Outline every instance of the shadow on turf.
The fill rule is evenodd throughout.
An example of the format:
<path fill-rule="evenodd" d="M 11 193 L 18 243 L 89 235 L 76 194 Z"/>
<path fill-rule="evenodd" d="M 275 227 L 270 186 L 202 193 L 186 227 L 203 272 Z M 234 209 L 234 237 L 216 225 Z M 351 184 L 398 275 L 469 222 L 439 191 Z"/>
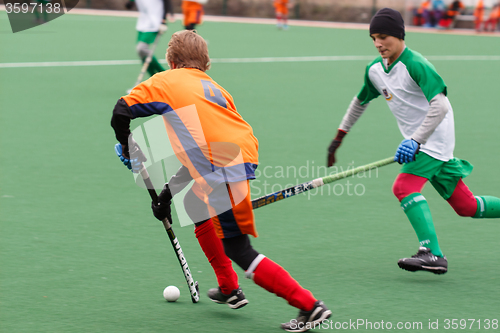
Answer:
<path fill-rule="evenodd" d="M 436 283 L 439 284 L 443 283 L 450 284 L 452 281 L 441 276 L 437 276 L 429 275 L 433 273 L 421 272 L 408 272 L 408 274 L 394 277 L 394 281 L 403 283 L 426 284 L 432 284 Z"/>

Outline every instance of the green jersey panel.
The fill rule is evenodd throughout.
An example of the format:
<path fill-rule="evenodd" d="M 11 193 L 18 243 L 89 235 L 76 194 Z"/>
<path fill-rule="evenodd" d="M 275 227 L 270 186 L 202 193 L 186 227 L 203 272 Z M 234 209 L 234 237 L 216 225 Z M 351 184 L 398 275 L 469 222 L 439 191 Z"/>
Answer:
<path fill-rule="evenodd" d="M 372 100 L 376 98 L 381 95 L 377 89 L 376 89 L 370 80 L 369 75 L 369 70 L 372 66 L 374 64 L 382 61 L 382 57 L 379 57 L 373 61 L 366 67 L 364 79 L 364 84 L 360 92 L 358 93 L 357 98 L 361 101 L 361 105 L 363 105 L 367 104 Z"/>
<path fill-rule="evenodd" d="M 443 80 L 439 75 L 433 65 L 419 53 L 408 49 L 403 52 L 399 60 L 405 64 L 411 77 L 421 89 L 428 102 L 437 95 L 443 92 L 446 97 L 447 93 L 447 88 Z"/>

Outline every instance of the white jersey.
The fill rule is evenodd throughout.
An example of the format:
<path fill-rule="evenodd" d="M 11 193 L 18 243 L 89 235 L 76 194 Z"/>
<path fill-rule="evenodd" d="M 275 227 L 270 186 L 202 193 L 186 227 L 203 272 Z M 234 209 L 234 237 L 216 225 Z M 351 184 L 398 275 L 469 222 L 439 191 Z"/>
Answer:
<path fill-rule="evenodd" d="M 380 56 L 367 66 L 364 85 L 357 97 L 363 105 L 380 95 L 384 96 L 390 109 L 396 118 L 400 131 L 405 139 L 410 139 L 425 119 L 429 109 L 429 102 L 432 98 L 441 93 L 447 94 L 446 84 L 437 73 L 433 65 L 417 52 L 406 48 L 395 62 L 386 68 Z M 420 150 L 434 158 L 443 161 L 447 161 L 453 158 L 453 152 L 455 144 L 454 121 L 453 110 L 447 98 L 448 111 L 445 117 L 429 138 L 426 143 L 421 146 Z"/>
<path fill-rule="evenodd" d="M 164 8 L 164 4 L 162 0 L 135 0 L 135 2 L 140 14 L 136 26 L 136 30 L 142 32 L 158 32 L 161 24 L 164 18 L 165 13 Z"/>

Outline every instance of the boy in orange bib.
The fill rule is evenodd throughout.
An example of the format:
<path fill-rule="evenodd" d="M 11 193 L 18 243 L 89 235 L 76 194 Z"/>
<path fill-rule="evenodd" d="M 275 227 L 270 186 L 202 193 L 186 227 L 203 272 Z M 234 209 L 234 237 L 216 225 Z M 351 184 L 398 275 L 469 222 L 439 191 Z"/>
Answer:
<path fill-rule="evenodd" d="M 191 180 L 196 181 L 184 199 L 186 210 L 195 224 L 195 232 L 201 247 L 213 267 L 220 287 L 208 290 L 208 297 L 215 302 L 226 304 L 233 308 L 239 308 L 248 303 L 238 284 L 237 277 L 231 267 L 231 260 L 243 269 L 247 278 L 251 278 L 258 285 L 284 299 L 291 305 L 299 309 L 299 317 L 281 325 L 283 329 L 293 332 L 302 332 L 330 317 L 331 311 L 308 290 L 299 285 L 284 268 L 255 250 L 250 243 L 249 235 L 257 237 L 250 193 L 249 180 L 254 179 L 258 161 L 258 142 L 251 127 L 237 111 L 232 96 L 205 73 L 209 68 L 209 59 L 207 46 L 203 38 L 192 31 L 186 30 L 173 34 L 168 46 L 166 58 L 171 69 L 157 74 L 135 87 L 130 94 L 120 99 L 114 109 L 111 123 L 122 149 L 122 158 L 125 164 L 129 165 L 128 142 L 131 119 L 162 114 L 172 148 L 183 166 L 159 195 L 159 205 L 152 204 L 154 216 L 161 220 L 170 215 L 170 199 Z"/>

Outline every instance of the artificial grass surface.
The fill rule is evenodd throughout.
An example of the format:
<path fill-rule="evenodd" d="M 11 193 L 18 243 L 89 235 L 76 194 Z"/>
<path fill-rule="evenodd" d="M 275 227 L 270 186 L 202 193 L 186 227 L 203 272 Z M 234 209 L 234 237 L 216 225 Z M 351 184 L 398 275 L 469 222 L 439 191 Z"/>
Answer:
<path fill-rule="evenodd" d="M 113 151 L 115 140 L 109 123 L 114 103 L 132 84 L 140 70 L 139 65 L 115 66 L 23 68 L 0 68 L 1 114 L 0 235 L 0 332 L 279 332 L 279 324 L 296 316 L 296 310 L 245 279 L 242 271 L 235 267 L 250 305 L 237 311 L 210 302 L 204 293 L 216 285 L 215 277 L 194 236 L 192 228 L 173 224 L 195 279 L 199 281 L 202 300 L 192 305 L 183 275 L 161 224 L 150 214 L 148 193 L 133 184 L 131 173 L 121 166 Z M 439 320 L 441 330 L 445 319 L 500 319 L 498 220 L 460 219 L 429 185 L 423 191 L 429 202 L 442 248 L 449 260 L 449 272 L 443 276 L 401 271 L 396 264 L 398 258 L 416 253 L 418 241 L 390 189 L 399 167 L 391 164 L 364 178 L 353 177 L 308 193 L 255 211 L 259 238 L 252 241 L 256 249 L 285 267 L 298 281 L 326 303 L 333 312 L 332 322 L 348 322 L 360 319 L 376 322 L 422 322 L 425 331 L 429 321 Z M 253 127 L 260 144 L 260 177 L 251 183 L 255 198 L 287 184 L 306 181 L 323 174 L 327 147 L 349 103 L 361 87 L 366 61 L 340 61 L 336 62 L 307 62 L 214 64 L 208 73 L 233 95 L 239 112 Z M 432 61 L 447 84 L 455 114 L 457 145 L 454 153 L 476 165 L 473 173 L 465 181 L 476 195 L 500 195 L 497 181 L 499 137 L 496 96 L 500 66 L 498 61 L 439 61 Z M 19 62 L 135 59 L 135 19 L 69 15 L 32 30 L 11 35 L 4 11 L 0 13 L 0 63 Z M 212 58 L 233 58 L 344 55 L 377 56 L 366 31 L 294 27 L 287 31 L 275 31 L 274 26 L 207 22 L 198 30 L 208 41 Z M 338 154 L 339 168 L 366 164 L 392 155 L 401 139 L 395 120 L 382 100 L 375 100 L 346 138 Z M 425 55 L 499 55 L 500 47 L 495 38 L 407 33 L 407 45 Z M 180 287 L 181 297 L 177 303 L 164 302 L 162 289 L 171 284 Z M 160 59 L 169 39 L 164 38 L 156 50 Z M 363 195 L 347 194 L 349 181 L 352 189 L 364 189 Z M 168 32 L 180 29 L 179 21 Z"/>

